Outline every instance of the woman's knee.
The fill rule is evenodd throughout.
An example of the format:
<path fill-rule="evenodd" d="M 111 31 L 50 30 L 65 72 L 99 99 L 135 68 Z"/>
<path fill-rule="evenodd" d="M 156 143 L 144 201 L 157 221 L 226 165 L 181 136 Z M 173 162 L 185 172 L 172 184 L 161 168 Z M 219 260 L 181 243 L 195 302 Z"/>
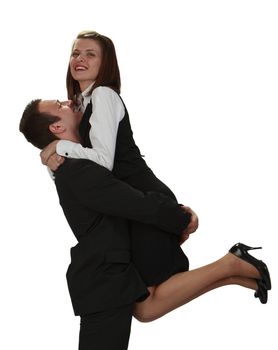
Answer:
<path fill-rule="evenodd" d="M 139 322 L 146 323 L 154 321 L 156 319 L 152 313 L 151 313 L 147 310 L 142 310 L 138 311 L 134 311 L 133 315 Z"/>

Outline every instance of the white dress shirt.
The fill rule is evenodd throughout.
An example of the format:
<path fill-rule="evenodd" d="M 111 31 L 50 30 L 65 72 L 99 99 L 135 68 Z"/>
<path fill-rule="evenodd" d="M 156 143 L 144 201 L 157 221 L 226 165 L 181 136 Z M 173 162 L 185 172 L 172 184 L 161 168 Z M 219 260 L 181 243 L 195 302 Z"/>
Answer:
<path fill-rule="evenodd" d="M 88 103 L 92 100 L 92 105 L 93 107 L 92 114 L 89 120 L 91 127 L 89 134 L 90 140 L 93 148 L 85 148 L 80 144 L 65 140 L 61 140 L 57 143 L 56 150 L 57 153 L 62 156 L 72 158 L 79 158 L 91 160 L 111 170 L 113 169 L 115 151 L 118 127 L 125 114 L 125 108 L 118 94 L 110 88 L 101 86 L 94 89 L 91 95 L 87 96 L 88 92 L 92 86 L 91 84 L 82 94 L 83 102 L 81 109 L 84 112 Z"/>

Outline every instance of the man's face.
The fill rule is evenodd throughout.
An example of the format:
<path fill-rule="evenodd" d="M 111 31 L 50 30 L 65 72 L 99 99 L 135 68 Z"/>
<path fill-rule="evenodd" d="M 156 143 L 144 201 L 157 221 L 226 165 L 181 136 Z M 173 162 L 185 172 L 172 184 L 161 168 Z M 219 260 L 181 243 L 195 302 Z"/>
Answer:
<path fill-rule="evenodd" d="M 71 131 L 77 130 L 80 122 L 82 118 L 82 112 L 73 110 L 73 105 L 72 101 L 65 101 L 61 102 L 58 100 L 42 100 L 39 104 L 38 109 L 39 107 L 39 112 L 46 113 L 60 118 L 60 121 L 66 128 L 67 129 Z"/>

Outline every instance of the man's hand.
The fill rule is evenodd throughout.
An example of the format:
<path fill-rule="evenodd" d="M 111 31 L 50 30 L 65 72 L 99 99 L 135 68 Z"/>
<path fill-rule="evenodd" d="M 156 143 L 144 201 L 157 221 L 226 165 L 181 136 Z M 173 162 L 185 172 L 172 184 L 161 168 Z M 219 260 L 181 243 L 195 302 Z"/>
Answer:
<path fill-rule="evenodd" d="M 189 237 L 189 235 L 197 230 L 199 223 L 199 222 L 198 218 L 196 214 L 190 207 L 182 206 L 182 209 L 186 212 L 191 214 L 190 222 L 189 223 L 185 230 L 182 233 L 180 239 L 180 244 L 184 243 Z"/>
<path fill-rule="evenodd" d="M 64 157 L 61 156 L 56 153 L 56 147 L 58 140 L 52 142 L 41 151 L 40 155 L 42 163 L 43 164 L 49 167 L 52 171 L 56 171 L 59 167 L 64 161 Z"/>

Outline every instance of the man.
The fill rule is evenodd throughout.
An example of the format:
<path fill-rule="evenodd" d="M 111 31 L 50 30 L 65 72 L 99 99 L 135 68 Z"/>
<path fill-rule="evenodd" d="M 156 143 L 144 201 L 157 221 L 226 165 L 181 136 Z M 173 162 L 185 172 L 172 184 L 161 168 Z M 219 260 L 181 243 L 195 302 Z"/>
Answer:
<path fill-rule="evenodd" d="M 189 217 L 176 202 L 158 193 L 143 193 L 116 179 L 107 169 L 90 161 L 67 159 L 64 163 L 55 173 L 55 182 L 61 205 L 70 226 L 78 241 L 77 245 L 71 249 L 71 263 L 67 272 L 67 279 L 75 315 L 81 315 L 80 350 L 93 349 L 104 349 L 122 350 L 127 349 L 133 305 L 138 300 L 143 299 L 149 294 L 130 258 L 130 242 L 127 219 L 149 224 L 176 235 L 181 235 L 189 221 Z M 76 142 L 80 142 L 78 131 L 78 126 L 82 117 L 81 113 L 73 111 L 70 103 L 63 103 L 53 100 L 46 101 L 34 100 L 25 108 L 20 124 L 20 130 L 29 142 L 41 149 L 55 139 L 63 139 Z"/>

